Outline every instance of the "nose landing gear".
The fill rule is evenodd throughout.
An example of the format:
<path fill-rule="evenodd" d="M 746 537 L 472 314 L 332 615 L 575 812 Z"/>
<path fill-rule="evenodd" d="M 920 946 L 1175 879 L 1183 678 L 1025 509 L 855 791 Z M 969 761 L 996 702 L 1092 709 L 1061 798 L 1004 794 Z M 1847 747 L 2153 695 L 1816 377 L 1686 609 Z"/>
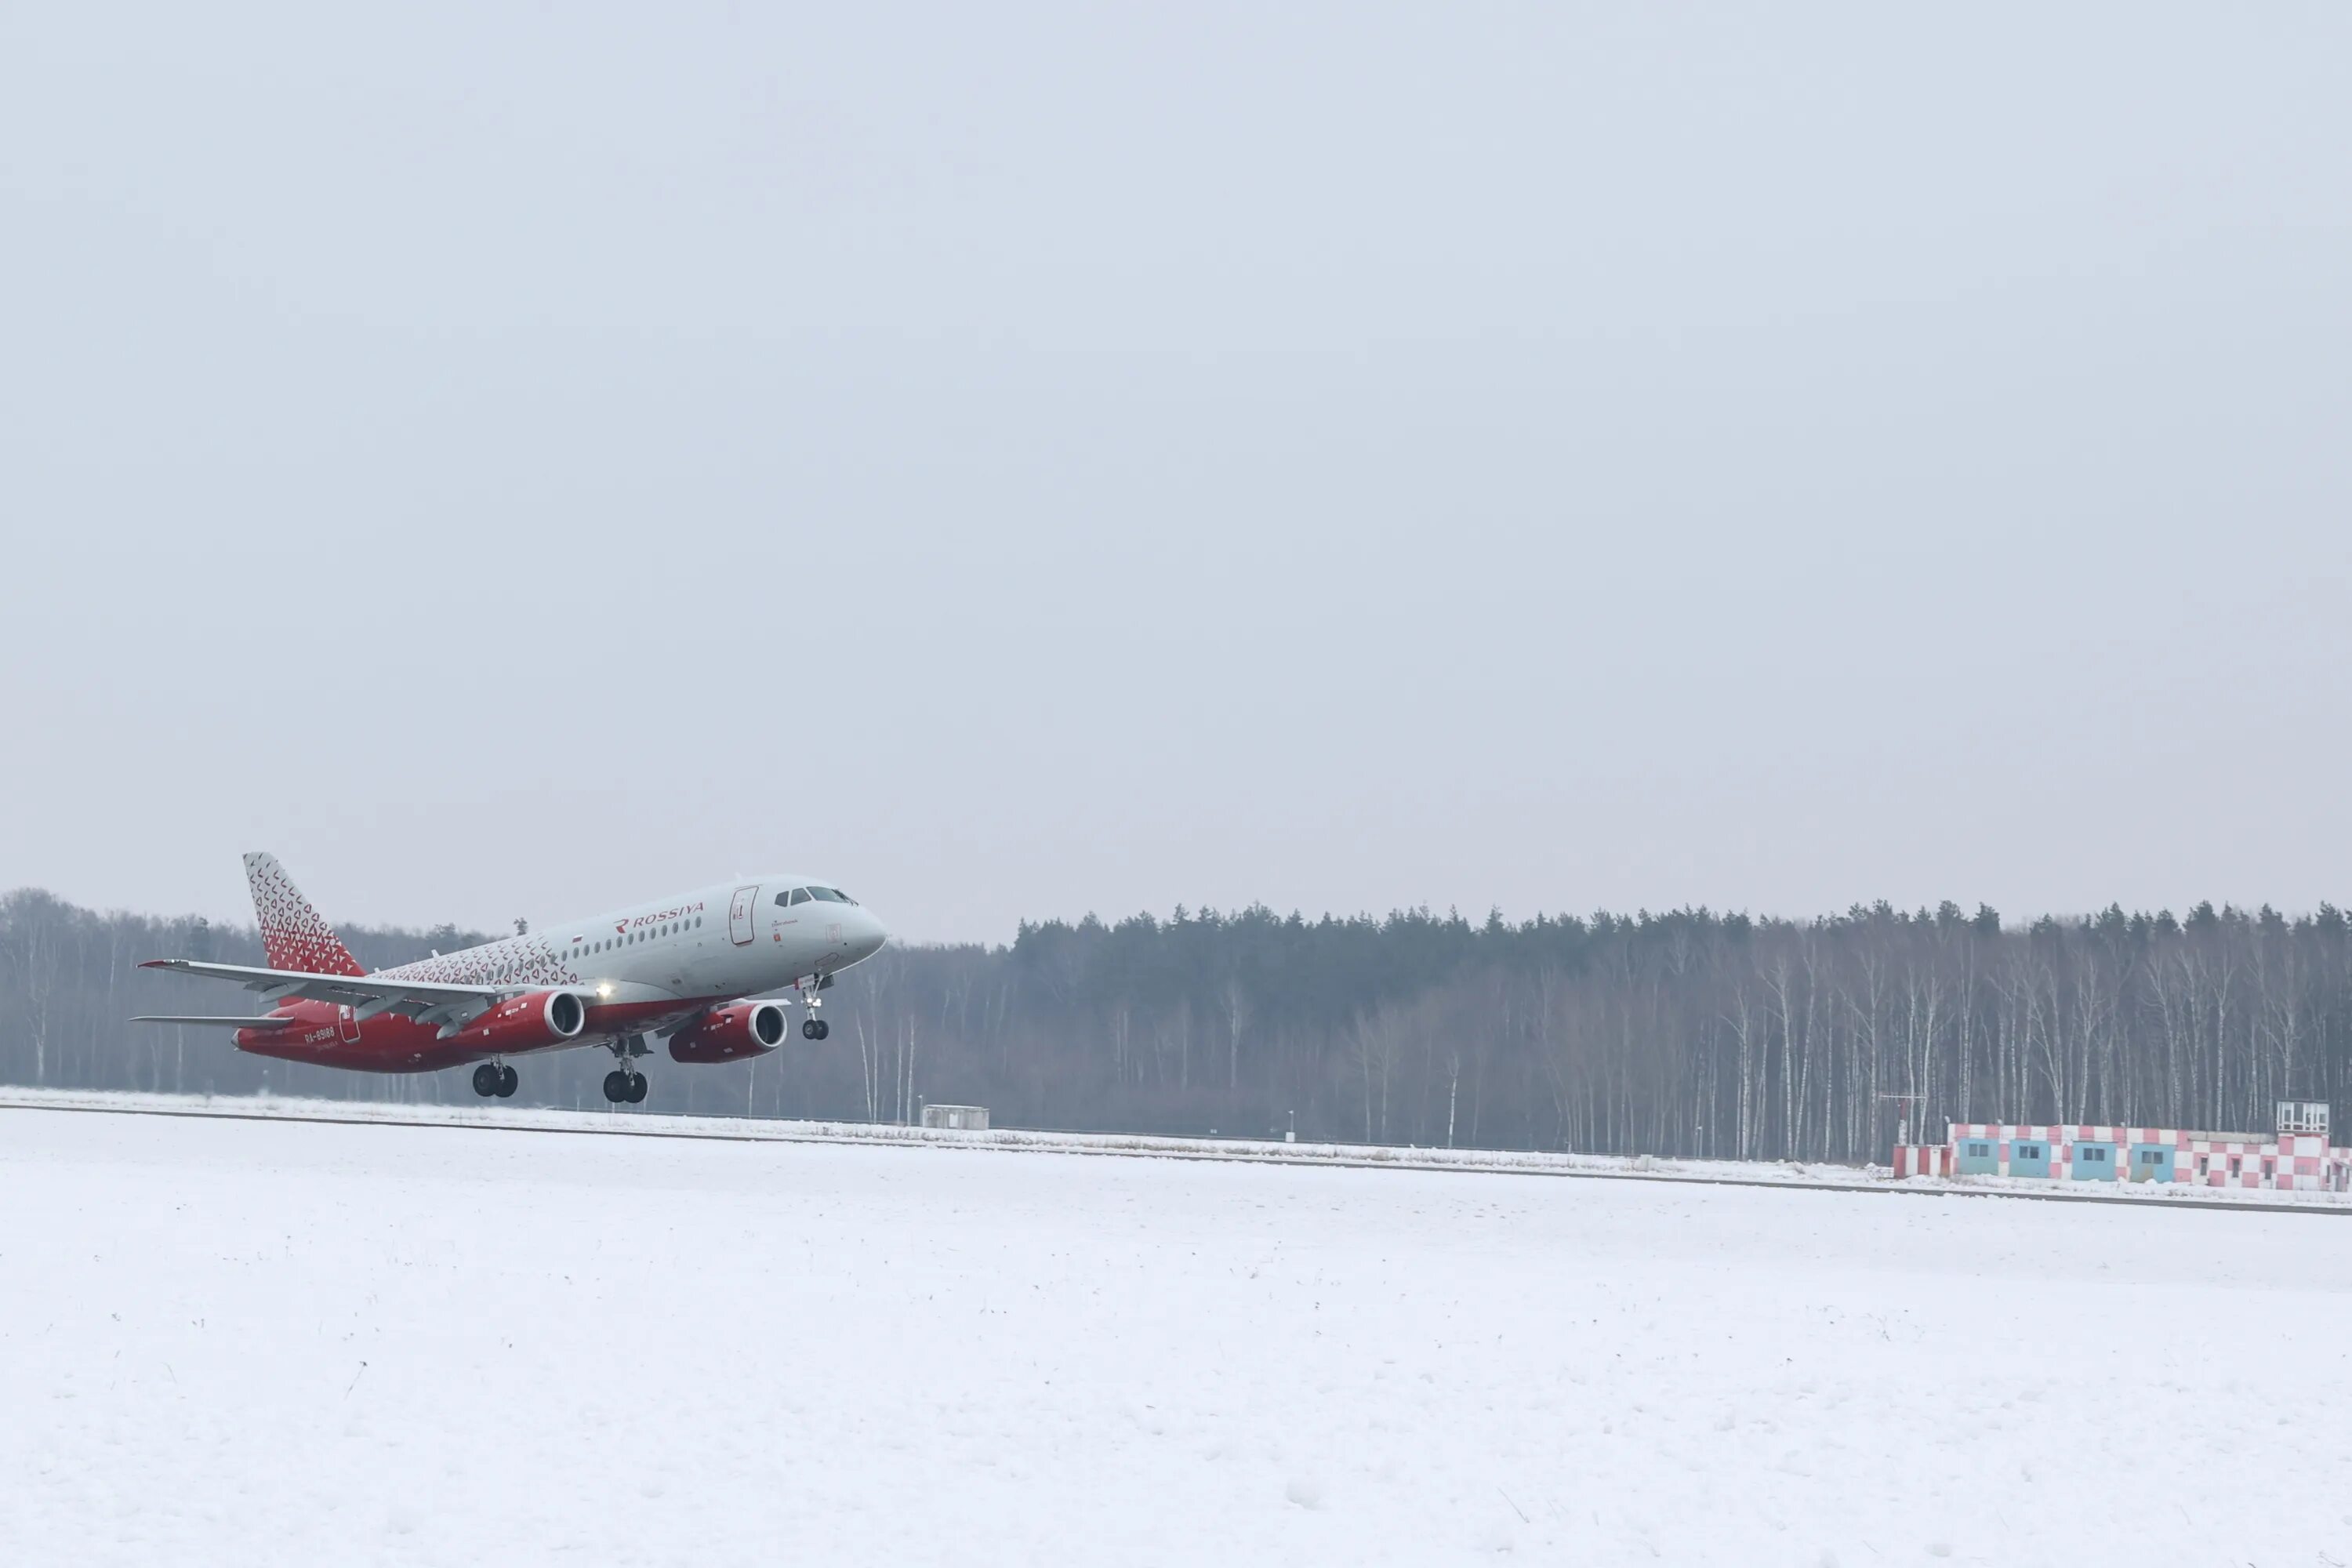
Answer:
<path fill-rule="evenodd" d="M 806 1012 L 801 1029 L 803 1037 L 814 1041 L 827 1038 L 830 1026 L 817 1013 L 823 1003 L 817 993 L 831 983 L 830 977 L 821 975 L 804 988 L 796 984 L 795 990 L 801 990 Z"/>
<path fill-rule="evenodd" d="M 519 1072 L 510 1065 L 484 1062 L 477 1067 L 472 1076 L 473 1088 L 478 1096 L 484 1098 L 511 1098 L 519 1086 Z"/>

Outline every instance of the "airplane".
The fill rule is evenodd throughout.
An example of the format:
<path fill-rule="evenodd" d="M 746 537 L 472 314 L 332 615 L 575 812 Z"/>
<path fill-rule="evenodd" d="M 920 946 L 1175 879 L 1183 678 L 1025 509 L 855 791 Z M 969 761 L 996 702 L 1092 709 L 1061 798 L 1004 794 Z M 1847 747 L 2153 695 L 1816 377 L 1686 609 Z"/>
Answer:
<path fill-rule="evenodd" d="M 636 1060 L 649 1054 L 646 1035 L 667 1036 L 670 1058 L 682 1064 L 719 1063 L 764 1055 L 784 1040 L 788 1003 L 753 998 L 791 988 L 804 1009 L 800 1032 L 809 1041 L 828 1037 L 819 996 L 842 971 L 880 951 L 888 934 L 876 915 L 827 883 L 788 873 L 748 877 L 530 932 L 520 921 L 517 935 L 371 973 L 363 969 L 270 854 L 243 857 L 268 965 L 263 968 L 182 958 L 146 961 L 140 967 L 236 981 L 273 1005 L 266 1015 L 238 1016 L 142 1016 L 132 1022 L 234 1027 L 236 1048 L 257 1055 L 378 1073 L 429 1072 L 474 1061 L 473 1088 L 481 1098 L 511 1098 L 520 1076 L 507 1058 L 585 1046 L 604 1046 L 618 1062 L 603 1084 L 609 1103 L 642 1103 L 648 1087 Z"/>

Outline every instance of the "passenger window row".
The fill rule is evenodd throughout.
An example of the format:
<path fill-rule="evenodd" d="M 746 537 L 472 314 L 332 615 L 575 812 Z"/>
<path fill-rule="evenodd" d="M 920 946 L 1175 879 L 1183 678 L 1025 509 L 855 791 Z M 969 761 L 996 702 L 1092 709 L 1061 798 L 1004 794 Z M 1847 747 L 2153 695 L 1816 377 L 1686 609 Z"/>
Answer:
<path fill-rule="evenodd" d="M 698 928 L 703 924 L 702 917 L 698 916 L 689 921 L 683 920 L 655 928 L 648 928 L 622 936 L 590 942 L 573 951 L 572 957 L 604 952 L 622 945 L 632 945 L 657 937 L 668 937 Z"/>

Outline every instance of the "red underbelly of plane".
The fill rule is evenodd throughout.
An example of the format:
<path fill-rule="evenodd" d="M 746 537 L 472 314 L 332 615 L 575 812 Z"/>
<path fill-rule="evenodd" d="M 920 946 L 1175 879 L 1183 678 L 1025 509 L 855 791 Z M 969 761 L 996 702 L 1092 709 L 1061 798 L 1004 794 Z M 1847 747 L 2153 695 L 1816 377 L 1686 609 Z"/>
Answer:
<path fill-rule="evenodd" d="M 353 1070 L 394 1073 L 432 1071 L 501 1054 L 459 1037 L 440 1038 L 437 1026 L 418 1023 L 400 1015 L 386 1014 L 364 1020 L 353 1019 L 349 1009 L 324 1003 L 302 1002 L 278 1008 L 277 1015 L 301 1020 L 296 1026 L 272 1030 L 238 1030 L 234 1037 L 238 1048 L 249 1054 Z M 590 1005 L 579 1036 L 535 1049 L 550 1049 L 582 1045 L 637 1029 L 723 997 Z"/>

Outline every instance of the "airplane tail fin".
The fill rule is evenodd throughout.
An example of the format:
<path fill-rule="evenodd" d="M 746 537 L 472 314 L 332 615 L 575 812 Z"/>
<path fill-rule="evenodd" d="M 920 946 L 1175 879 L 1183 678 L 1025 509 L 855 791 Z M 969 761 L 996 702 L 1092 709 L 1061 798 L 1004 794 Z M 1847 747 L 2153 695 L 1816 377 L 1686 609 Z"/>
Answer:
<path fill-rule="evenodd" d="M 268 965 L 275 969 L 331 974 L 361 975 L 366 973 L 340 939 L 297 889 L 274 856 L 262 851 L 246 854 L 244 859 Z"/>

